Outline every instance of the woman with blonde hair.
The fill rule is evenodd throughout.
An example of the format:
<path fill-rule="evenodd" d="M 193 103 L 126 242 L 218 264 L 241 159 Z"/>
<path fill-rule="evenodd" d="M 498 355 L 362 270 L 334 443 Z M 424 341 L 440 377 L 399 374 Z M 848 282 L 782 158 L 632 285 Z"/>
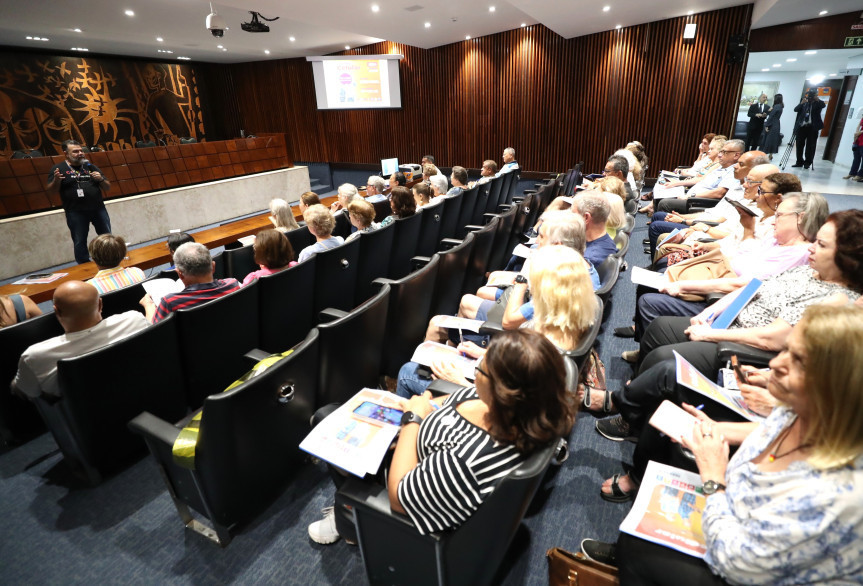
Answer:
<path fill-rule="evenodd" d="M 626 225 L 626 214 L 623 201 L 617 194 L 604 191 L 600 193 L 605 197 L 609 204 L 610 208 L 610 212 L 606 222 L 606 231 L 610 238 L 614 239 L 619 231 Z"/>
<path fill-rule="evenodd" d="M 309 207 L 304 213 L 304 219 L 310 232 L 316 239 L 316 243 L 306 247 L 301 251 L 298 258 L 298 262 L 302 262 L 319 252 L 322 252 L 344 244 L 344 239 L 340 236 L 332 236 L 332 232 L 335 227 L 335 219 L 331 211 L 321 204 L 316 204 Z"/>
<path fill-rule="evenodd" d="M 276 198 L 269 202 L 269 209 L 270 213 L 269 218 L 275 229 L 285 234 L 287 231 L 300 228 L 294 217 L 290 205 L 284 199 Z"/>

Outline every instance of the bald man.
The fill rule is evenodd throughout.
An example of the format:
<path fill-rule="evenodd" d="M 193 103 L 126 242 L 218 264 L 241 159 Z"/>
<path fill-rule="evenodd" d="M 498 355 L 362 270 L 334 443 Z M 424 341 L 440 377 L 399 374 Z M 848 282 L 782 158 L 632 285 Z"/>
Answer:
<path fill-rule="evenodd" d="M 12 383 L 12 390 L 31 398 L 36 398 L 43 394 L 60 396 L 57 380 L 57 361 L 66 358 L 75 357 L 120 340 L 143 329 L 149 325 L 146 319 L 140 312 L 130 311 L 103 319 L 101 315 L 102 301 L 95 287 L 81 281 L 69 281 L 60 285 L 55 291 L 53 299 L 55 314 L 66 334 L 30 346 L 20 357 L 17 375 Z"/>

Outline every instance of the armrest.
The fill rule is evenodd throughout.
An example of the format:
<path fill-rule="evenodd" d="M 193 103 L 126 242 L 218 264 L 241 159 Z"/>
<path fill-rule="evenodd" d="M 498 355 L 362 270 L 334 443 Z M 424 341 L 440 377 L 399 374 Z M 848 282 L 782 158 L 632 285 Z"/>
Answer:
<path fill-rule="evenodd" d="M 515 204 L 521 203 L 525 200 L 526 196 L 525 194 L 521 195 L 517 195 L 513 196 L 512 201 Z"/>
<path fill-rule="evenodd" d="M 758 366 L 766 366 L 778 353 L 763 350 L 742 344 L 730 342 L 720 342 L 717 348 L 717 355 L 720 360 L 724 362 L 729 362 L 732 355 L 737 355 L 739 360 L 743 363 Z"/>
<path fill-rule="evenodd" d="M 463 386 L 449 381 L 439 379 L 434 381 L 425 389 L 431 392 L 433 396 L 449 395 L 464 388 Z"/>
<path fill-rule="evenodd" d="M 471 225 L 469 224 L 464 226 L 465 233 L 469 232 L 473 232 L 481 230 L 484 226 L 475 225 Z"/>
<path fill-rule="evenodd" d="M 703 220 L 696 220 L 695 223 L 702 223 L 706 225 L 711 227 L 715 227 L 719 225 L 719 222 Z"/>
<path fill-rule="evenodd" d="M 148 412 L 144 411 L 128 423 L 128 427 L 131 431 L 140 435 L 154 439 L 164 444 L 172 446 L 179 435 L 181 430 L 175 426 L 153 415 Z"/>
<path fill-rule="evenodd" d="M 704 243 L 709 243 L 716 242 L 719 240 L 715 238 L 707 238 L 705 239 L 700 239 L 699 242 Z"/>
<path fill-rule="evenodd" d="M 485 224 L 487 224 L 491 222 L 498 214 L 492 213 L 486 213 L 483 215 L 484 223 Z"/>
<path fill-rule="evenodd" d="M 704 212 L 708 208 L 701 207 L 697 207 L 693 206 L 687 208 L 687 212 L 690 213 L 700 213 Z"/>
<path fill-rule="evenodd" d="M 431 262 L 431 257 L 423 256 L 416 256 L 411 258 L 411 264 L 414 271 L 425 266 Z M 380 281 L 380 279 L 376 279 L 375 282 Z"/>
<path fill-rule="evenodd" d="M 440 250 L 448 250 L 457 246 L 462 243 L 462 239 L 445 238 L 440 241 Z"/>
<path fill-rule="evenodd" d="M 244 357 L 247 358 L 255 364 L 269 357 L 272 354 L 260 349 L 253 349 L 244 354 Z"/>
<path fill-rule="evenodd" d="M 327 323 L 335 321 L 339 319 L 348 315 L 348 312 L 341 310 L 333 308 L 326 308 L 319 313 L 319 323 Z"/>
<path fill-rule="evenodd" d="M 480 335 L 493 335 L 505 331 L 501 323 L 498 323 L 489 321 L 485 321 L 480 328 Z"/>
<path fill-rule="evenodd" d="M 708 305 L 711 305 L 723 298 L 727 294 L 716 292 L 712 292 L 705 295 L 705 300 Z"/>
<path fill-rule="evenodd" d="M 336 496 L 337 503 L 349 505 L 355 509 L 360 508 L 368 509 L 387 518 L 391 522 L 408 528 L 412 531 L 418 533 L 410 519 L 405 515 L 392 512 L 389 501 L 389 497 L 386 487 L 374 482 L 361 479 L 351 476 L 342 485 L 339 489 Z"/>

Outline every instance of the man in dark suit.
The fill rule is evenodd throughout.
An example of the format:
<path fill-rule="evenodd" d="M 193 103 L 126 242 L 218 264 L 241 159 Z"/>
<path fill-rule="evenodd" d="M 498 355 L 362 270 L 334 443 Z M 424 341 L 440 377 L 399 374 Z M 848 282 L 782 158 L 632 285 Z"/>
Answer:
<path fill-rule="evenodd" d="M 796 134 L 796 163 L 791 167 L 801 167 L 809 169 L 813 162 L 818 136 L 825 125 L 820 114 L 826 104 L 817 98 L 817 90 L 811 89 L 806 92 L 801 102 L 793 110 L 798 114 L 795 122 Z"/>
<path fill-rule="evenodd" d="M 759 145 L 759 141 L 764 125 L 764 121 L 768 114 L 770 108 L 767 104 L 768 96 L 762 93 L 759 97 L 758 101 L 751 104 L 748 111 L 749 122 L 747 128 L 746 151 L 755 150 Z"/>

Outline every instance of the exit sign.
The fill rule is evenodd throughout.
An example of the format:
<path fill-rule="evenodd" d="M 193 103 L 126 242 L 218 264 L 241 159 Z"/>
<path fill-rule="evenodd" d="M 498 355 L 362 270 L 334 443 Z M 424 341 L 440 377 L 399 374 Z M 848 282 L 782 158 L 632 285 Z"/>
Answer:
<path fill-rule="evenodd" d="M 846 37 L 843 46 L 847 48 L 850 47 L 863 47 L 863 36 L 857 36 L 855 37 Z"/>

